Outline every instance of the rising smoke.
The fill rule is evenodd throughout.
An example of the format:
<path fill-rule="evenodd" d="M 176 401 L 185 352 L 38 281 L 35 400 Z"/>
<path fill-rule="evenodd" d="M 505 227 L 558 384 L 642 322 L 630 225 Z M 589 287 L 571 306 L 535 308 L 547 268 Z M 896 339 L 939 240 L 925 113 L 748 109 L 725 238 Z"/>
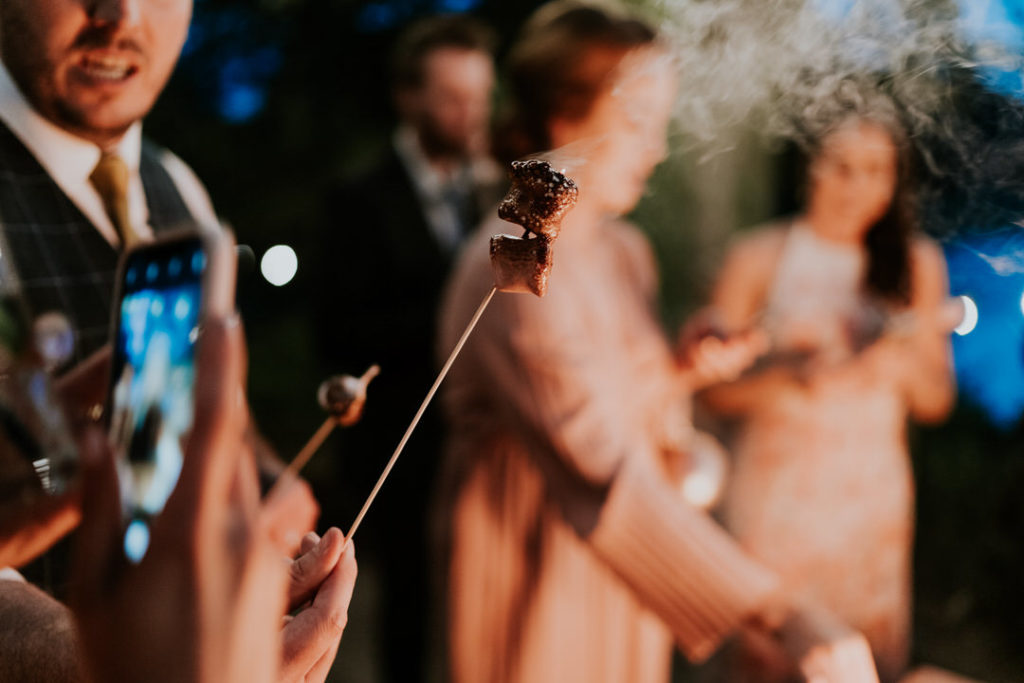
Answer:
<path fill-rule="evenodd" d="M 984 67 L 1021 71 L 1024 57 L 992 42 L 967 41 L 962 15 L 954 0 L 647 0 L 640 3 L 660 27 L 678 63 L 681 80 L 677 122 L 690 144 L 713 153 L 732 129 L 747 127 L 774 141 L 790 141 L 805 147 L 847 112 L 870 110 L 874 97 L 851 103 L 849 82 L 869 82 L 892 101 L 913 146 L 919 175 L 922 224 L 935 235 L 946 236 L 969 230 L 984 230 L 1022 219 L 1024 209 L 1024 92 L 1001 93 L 988 89 L 978 77 Z"/>

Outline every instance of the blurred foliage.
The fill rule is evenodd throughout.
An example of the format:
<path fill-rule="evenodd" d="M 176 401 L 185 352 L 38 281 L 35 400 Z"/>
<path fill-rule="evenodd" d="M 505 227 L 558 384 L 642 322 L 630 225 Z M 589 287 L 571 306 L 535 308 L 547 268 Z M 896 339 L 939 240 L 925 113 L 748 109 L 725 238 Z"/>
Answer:
<path fill-rule="evenodd" d="M 203 178 L 222 216 L 259 257 L 271 244 L 288 243 L 300 254 L 299 274 L 291 284 L 276 289 L 255 274 L 241 277 L 238 294 L 250 341 L 250 397 L 257 422 L 288 460 L 322 420 L 314 395 L 324 372 L 358 371 L 362 368 L 319 368 L 307 314 L 310 302 L 326 284 L 304 278 L 303 260 L 313 253 L 326 215 L 346 208 L 324 205 L 325 187 L 369 163 L 385 147 L 393 122 L 387 87 L 387 49 L 403 22 L 451 3 L 416 1 L 390 3 L 392 14 L 373 8 L 383 4 L 342 0 L 197 0 L 193 33 L 176 74 L 146 125 L 148 135 L 178 153 Z M 1024 595 L 1018 578 L 1024 566 L 1024 509 L 1018 492 L 1024 486 L 1023 429 L 997 431 L 977 412 L 963 405 L 945 426 L 915 433 L 914 449 L 919 489 L 919 532 L 917 546 L 917 656 L 955 670 L 996 681 L 1024 680 L 1024 659 L 1017 644 L 1024 629 Z M 729 151 L 705 160 L 685 152 L 674 154 L 658 171 L 634 217 L 651 237 L 661 267 L 664 317 L 670 329 L 704 301 L 722 252 L 734 231 L 794 208 L 791 154 L 764 148 L 738 132 Z M 500 31 L 502 52 L 537 1 L 488 1 L 466 4 Z M 375 656 L 358 619 L 374 619 L 367 614 L 353 617 L 334 680 L 365 680 L 372 674 L 345 674 L 346 663 Z M 330 519 L 332 484 L 339 466 L 329 459 L 314 459 L 307 472 L 324 504 L 328 523 L 347 525 L 349 520 Z M 368 573 L 364 591 L 379 590 Z M 373 671 L 372 660 L 361 671 Z"/>

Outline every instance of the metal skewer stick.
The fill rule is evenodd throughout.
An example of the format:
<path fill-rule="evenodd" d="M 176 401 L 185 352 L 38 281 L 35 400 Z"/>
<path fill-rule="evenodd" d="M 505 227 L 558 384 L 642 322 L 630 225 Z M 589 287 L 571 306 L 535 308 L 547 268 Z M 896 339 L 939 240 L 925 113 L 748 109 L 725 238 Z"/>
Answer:
<path fill-rule="evenodd" d="M 446 361 L 380 476 L 344 539 L 344 548 L 348 545 L 395 464 L 417 425 L 448 372 L 497 290 L 497 286 L 493 286 L 486 295 L 477 309 Z"/>
<path fill-rule="evenodd" d="M 267 495 L 268 499 L 277 492 L 284 482 L 295 477 L 319 449 L 336 426 L 344 423 L 345 416 L 329 415 L 286 468 L 278 476 Z M 367 369 L 359 379 L 362 386 L 366 387 L 370 381 L 380 373 L 379 365 L 374 365 Z"/>

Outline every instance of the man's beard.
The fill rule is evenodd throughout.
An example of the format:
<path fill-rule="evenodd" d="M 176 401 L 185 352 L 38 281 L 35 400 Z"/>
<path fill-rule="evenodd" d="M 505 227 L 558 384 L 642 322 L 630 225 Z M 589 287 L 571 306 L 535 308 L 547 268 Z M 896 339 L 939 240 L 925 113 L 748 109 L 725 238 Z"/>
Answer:
<path fill-rule="evenodd" d="M 32 20 L 16 9 L 16 4 L 0 0 L 0 57 L 19 90 L 35 111 L 62 129 L 89 139 L 119 139 L 135 121 L 130 120 L 100 129 L 90 118 L 90 112 L 59 96 L 56 81 L 57 64 L 49 59 L 43 48 L 44 42 L 35 30 Z M 143 53 L 142 49 L 134 40 L 121 38 L 115 41 L 108 28 L 85 27 L 76 38 L 70 49 L 83 48 L 102 48 L 111 46 Z"/>
<path fill-rule="evenodd" d="M 474 142 L 470 136 L 464 136 L 456 138 L 443 132 L 431 120 L 424 118 L 418 127 L 419 140 L 425 154 L 430 158 L 459 159 L 469 158 L 477 151 Z"/>

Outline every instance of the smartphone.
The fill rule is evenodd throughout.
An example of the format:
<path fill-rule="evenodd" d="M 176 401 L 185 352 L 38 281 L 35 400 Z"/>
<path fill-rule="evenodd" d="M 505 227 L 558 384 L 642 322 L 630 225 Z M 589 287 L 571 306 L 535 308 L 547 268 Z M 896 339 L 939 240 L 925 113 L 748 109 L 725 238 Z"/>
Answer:
<path fill-rule="evenodd" d="M 138 563 L 148 548 L 152 524 L 175 487 L 183 462 L 185 444 L 193 426 L 195 389 L 195 361 L 201 321 L 208 316 L 228 315 L 234 307 L 235 263 L 233 240 L 227 231 L 208 229 L 176 233 L 130 250 L 122 257 L 114 306 L 112 372 L 107 407 L 110 439 L 116 458 L 125 523 L 123 546 L 127 559 Z"/>

